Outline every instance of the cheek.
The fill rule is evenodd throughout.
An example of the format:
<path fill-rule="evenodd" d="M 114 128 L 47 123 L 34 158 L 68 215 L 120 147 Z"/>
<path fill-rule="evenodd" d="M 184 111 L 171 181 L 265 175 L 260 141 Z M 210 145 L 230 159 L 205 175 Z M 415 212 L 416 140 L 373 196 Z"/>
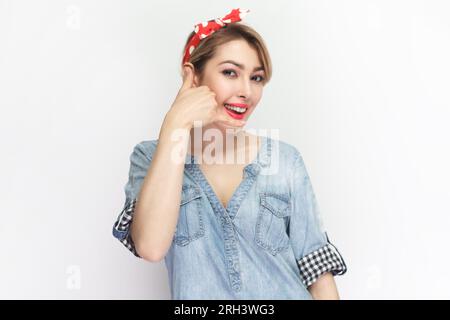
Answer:
<path fill-rule="evenodd" d="M 215 97 L 216 100 L 219 104 L 224 102 L 227 98 L 227 93 L 223 88 L 222 86 L 213 86 L 215 87 L 209 86 L 210 90 L 214 92 L 216 96 Z"/>
<path fill-rule="evenodd" d="M 211 88 L 216 92 L 217 96 L 220 96 L 225 97 L 231 95 L 232 95 L 235 90 L 233 83 L 232 83 L 228 80 L 219 78 L 214 81 L 214 83 Z"/>

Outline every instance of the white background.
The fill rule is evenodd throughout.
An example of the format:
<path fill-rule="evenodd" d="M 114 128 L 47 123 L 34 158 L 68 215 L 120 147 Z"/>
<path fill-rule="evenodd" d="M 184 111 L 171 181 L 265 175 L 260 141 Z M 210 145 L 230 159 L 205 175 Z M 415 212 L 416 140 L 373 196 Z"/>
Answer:
<path fill-rule="evenodd" d="M 136 258 L 111 235 L 112 226 L 125 201 L 124 186 L 128 178 L 129 156 L 138 142 L 157 138 L 161 123 L 181 84 L 179 69 L 182 48 L 195 23 L 223 16 L 238 7 L 251 9 L 244 22 L 256 29 L 266 41 L 273 61 L 274 75 L 246 128 L 280 129 L 280 138 L 298 147 L 304 157 L 331 240 L 343 255 L 349 269 L 345 276 L 335 278 L 342 299 L 450 299 L 450 273 L 448 252 L 450 216 L 449 88 L 450 84 L 450 4 L 445 0 L 408 1 L 198 1 L 149 1 L 4 1 L 0 2 L 0 121 L 1 151 L 0 298 L 113 299 L 170 299 L 165 262 L 151 263 Z"/>

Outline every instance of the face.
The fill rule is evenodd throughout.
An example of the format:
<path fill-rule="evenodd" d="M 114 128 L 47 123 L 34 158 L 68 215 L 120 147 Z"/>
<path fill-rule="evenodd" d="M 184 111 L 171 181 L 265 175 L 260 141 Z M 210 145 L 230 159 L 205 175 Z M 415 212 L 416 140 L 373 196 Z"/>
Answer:
<path fill-rule="evenodd" d="M 214 57 L 207 62 L 205 66 L 203 79 L 200 83 L 195 76 L 194 81 L 198 86 L 207 85 L 216 95 L 217 106 L 224 115 L 233 119 L 247 120 L 254 110 L 262 96 L 263 88 L 263 80 L 266 78 L 257 54 L 257 51 L 250 46 L 245 40 L 234 40 L 219 47 Z M 236 104 L 243 109 L 233 111 L 225 107 L 225 104 Z M 227 128 L 224 124 L 215 123 L 214 127 L 221 129 Z M 244 110 L 246 111 L 241 114 L 238 112 Z"/>

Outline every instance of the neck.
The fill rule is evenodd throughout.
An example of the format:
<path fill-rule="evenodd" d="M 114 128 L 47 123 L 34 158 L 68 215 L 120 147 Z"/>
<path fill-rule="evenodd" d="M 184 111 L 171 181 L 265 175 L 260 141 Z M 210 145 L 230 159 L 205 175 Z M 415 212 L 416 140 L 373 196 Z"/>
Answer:
<path fill-rule="evenodd" d="M 198 158 L 206 156 L 210 154 L 215 157 L 225 157 L 229 153 L 236 153 L 241 151 L 247 149 L 248 143 L 247 138 L 248 134 L 242 129 L 228 129 L 209 126 L 193 128 L 190 131 L 190 136 L 188 149 L 190 153 Z M 216 129 L 210 131 L 208 129 Z"/>

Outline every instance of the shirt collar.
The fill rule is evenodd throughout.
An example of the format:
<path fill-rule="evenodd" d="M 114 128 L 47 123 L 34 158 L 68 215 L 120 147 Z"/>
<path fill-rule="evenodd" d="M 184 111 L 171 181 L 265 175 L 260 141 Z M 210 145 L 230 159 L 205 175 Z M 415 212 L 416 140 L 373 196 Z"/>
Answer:
<path fill-rule="evenodd" d="M 259 170 L 266 168 L 270 166 L 272 149 L 272 139 L 268 137 L 264 136 L 259 136 L 261 140 L 260 148 L 257 155 L 253 161 L 244 168 L 251 174 L 256 175 L 261 171 Z M 198 164 L 198 160 L 195 156 L 190 154 L 186 154 L 185 162 L 185 166 L 191 166 L 195 164 Z"/>

